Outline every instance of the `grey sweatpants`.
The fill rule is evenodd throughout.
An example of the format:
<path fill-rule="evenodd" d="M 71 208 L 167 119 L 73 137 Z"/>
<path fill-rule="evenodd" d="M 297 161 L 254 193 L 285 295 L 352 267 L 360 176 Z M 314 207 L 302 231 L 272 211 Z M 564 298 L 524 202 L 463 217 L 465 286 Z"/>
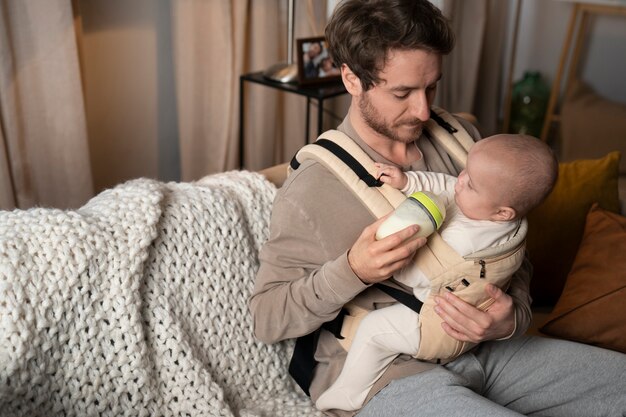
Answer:
<path fill-rule="evenodd" d="M 376 395 L 359 413 L 358 417 L 443 416 L 483 417 L 500 416 L 544 416 L 563 417 L 626 416 L 626 354 L 616 352 L 581 344 L 538 337 L 523 337 L 517 339 L 485 343 L 448 364 L 420 374 L 393 381 Z"/>

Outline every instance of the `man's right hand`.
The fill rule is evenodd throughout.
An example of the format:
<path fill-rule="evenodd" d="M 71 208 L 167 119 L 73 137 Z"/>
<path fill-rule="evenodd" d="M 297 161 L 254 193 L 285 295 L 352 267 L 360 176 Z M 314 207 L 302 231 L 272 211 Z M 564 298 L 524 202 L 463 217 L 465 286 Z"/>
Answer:
<path fill-rule="evenodd" d="M 411 226 L 377 241 L 375 237 L 376 231 L 380 225 L 388 216 L 384 216 L 365 228 L 348 253 L 348 262 L 354 273 L 367 285 L 386 280 L 411 261 L 416 251 L 426 243 L 425 237 L 410 239 L 420 230 L 418 225 Z"/>

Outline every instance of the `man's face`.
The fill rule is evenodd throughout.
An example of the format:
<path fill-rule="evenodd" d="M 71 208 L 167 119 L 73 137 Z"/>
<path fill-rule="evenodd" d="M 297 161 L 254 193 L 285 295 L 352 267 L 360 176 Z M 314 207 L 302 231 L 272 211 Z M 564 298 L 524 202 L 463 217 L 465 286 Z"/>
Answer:
<path fill-rule="evenodd" d="M 321 53 L 321 46 L 320 44 L 316 42 L 311 44 L 308 50 L 308 54 L 310 58 L 313 58 L 317 56 Z"/>
<path fill-rule="evenodd" d="M 361 117 L 367 126 L 380 135 L 392 140 L 407 143 L 412 142 L 420 136 L 423 124 L 430 116 L 430 108 L 435 96 L 437 83 L 441 77 L 441 58 L 438 54 L 421 50 L 411 50 L 407 51 L 397 50 L 389 53 L 387 62 L 380 74 L 381 82 L 359 96 L 358 101 L 358 107 Z"/>

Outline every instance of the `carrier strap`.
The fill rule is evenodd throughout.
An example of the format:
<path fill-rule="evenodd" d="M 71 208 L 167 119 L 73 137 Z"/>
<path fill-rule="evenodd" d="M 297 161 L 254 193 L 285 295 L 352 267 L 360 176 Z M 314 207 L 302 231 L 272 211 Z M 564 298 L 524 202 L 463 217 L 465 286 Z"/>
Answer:
<path fill-rule="evenodd" d="M 423 305 L 423 303 L 412 294 L 406 292 L 397 288 L 393 287 L 380 283 L 376 283 L 374 286 L 404 305 L 419 314 Z"/>
<path fill-rule="evenodd" d="M 342 147 L 338 144 L 329 139 L 319 138 L 313 145 L 318 145 L 331 152 L 343 162 L 364 182 L 370 187 L 380 187 L 384 184 L 380 180 L 371 175 L 365 167 L 361 163 Z M 413 310 L 419 314 L 423 303 L 413 296 L 413 295 L 399 289 L 377 282 L 374 286 Z M 294 155 L 290 164 L 293 170 L 298 168 L 300 164 Z M 442 123 L 449 127 L 453 131 L 457 131 L 438 116 L 438 123 Z M 340 337 L 340 333 L 332 331 L 335 335 Z M 328 329 L 327 322 L 324 327 Z M 342 329 L 339 324 L 339 332 Z M 342 317 L 341 313 L 338 317 Z"/>
<path fill-rule="evenodd" d="M 431 106 L 430 119 L 425 122 L 423 133 L 443 148 L 455 163 L 460 167 L 465 167 L 467 155 L 474 142 L 474 140 L 455 117 L 441 108 L 435 106 Z"/>
<path fill-rule="evenodd" d="M 309 391 L 317 362 L 314 357 L 321 329 L 326 329 L 338 338 L 342 338 L 341 329 L 346 312 L 343 308 L 334 320 L 323 324 L 321 328 L 297 339 L 289 366 L 289 373 L 306 395 L 311 396 Z M 331 140 L 320 138 L 314 144 L 326 149 L 338 158 L 346 165 L 369 187 L 380 187 L 384 184 L 372 175 L 368 171 L 361 163 L 342 147 Z M 422 302 L 407 292 L 377 282 L 374 286 L 393 298 L 410 308 L 418 314 L 421 310 Z M 299 169 L 300 164 L 295 155 L 290 162 L 291 170 Z"/>
<path fill-rule="evenodd" d="M 348 312 L 342 308 L 339 314 L 332 320 L 323 324 L 321 327 L 306 335 L 297 338 L 289 365 L 288 372 L 307 396 L 311 396 L 309 390 L 317 362 L 314 357 L 315 351 L 316 350 L 321 329 L 325 329 L 331 332 L 337 339 L 343 339 L 341 332 L 344 317 Z"/>
<path fill-rule="evenodd" d="M 432 109 L 431 108 L 430 114 L 430 118 L 432 119 L 449 133 L 453 134 L 459 131 L 458 130 L 448 123 Z"/>
<path fill-rule="evenodd" d="M 360 163 L 354 157 L 338 144 L 328 139 L 320 138 L 311 144 L 321 146 L 332 153 L 349 167 L 360 179 L 366 183 L 368 187 L 379 187 L 383 185 L 381 181 L 370 174 L 364 166 Z M 290 162 L 291 168 L 295 170 L 299 167 L 300 164 L 295 155 Z"/>
<path fill-rule="evenodd" d="M 309 390 L 314 372 L 317 362 L 314 357 L 317 346 L 321 328 L 319 328 L 314 331 L 306 335 L 297 338 L 289 365 L 288 372 L 294 380 L 307 396 L 311 396 Z"/>
<path fill-rule="evenodd" d="M 289 169 L 291 173 L 300 166 L 300 162 L 309 159 L 315 160 L 334 174 L 344 186 L 354 194 L 375 218 L 379 218 L 387 214 L 407 198 L 403 193 L 387 184 L 380 182 L 375 178 L 376 170 L 374 162 L 368 154 L 348 136 L 338 130 L 330 130 L 323 133 L 317 141 L 300 149 L 290 163 Z"/>

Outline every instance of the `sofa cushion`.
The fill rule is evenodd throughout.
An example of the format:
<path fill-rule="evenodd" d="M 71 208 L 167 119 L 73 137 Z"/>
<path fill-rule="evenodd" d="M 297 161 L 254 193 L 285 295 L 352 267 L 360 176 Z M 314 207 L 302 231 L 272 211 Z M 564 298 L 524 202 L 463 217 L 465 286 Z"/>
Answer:
<path fill-rule="evenodd" d="M 580 160 L 559 164 L 559 177 L 554 189 L 542 204 L 528 214 L 529 230 L 527 236 L 527 251 L 534 268 L 533 279 L 531 283 L 531 295 L 536 306 L 553 306 L 560 295 L 573 262 L 583 233 L 586 215 L 593 203 L 597 202 L 603 208 L 612 212 L 619 212 L 618 186 L 617 181 L 620 152 L 612 152 L 600 159 L 589 160 Z"/>
<path fill-rule="evenodd" d="M 604 347 L 626 353 L 626 305 L 624 301 L 626 296 L 626 230 L 626 217 L 607 211 L 594 204 L 587 216 L 583 238 L 571 271 L 568 276 L 563 293 L 540 331 L 549 335 Z"/>
<path fill-rule="evenodd" d="M 287 177 L 289 163 L 282 163 L 284 164 L 275 165 L 259 171 L 260 174 L 263 175 L 278 188 L 282 186 Z"/>

